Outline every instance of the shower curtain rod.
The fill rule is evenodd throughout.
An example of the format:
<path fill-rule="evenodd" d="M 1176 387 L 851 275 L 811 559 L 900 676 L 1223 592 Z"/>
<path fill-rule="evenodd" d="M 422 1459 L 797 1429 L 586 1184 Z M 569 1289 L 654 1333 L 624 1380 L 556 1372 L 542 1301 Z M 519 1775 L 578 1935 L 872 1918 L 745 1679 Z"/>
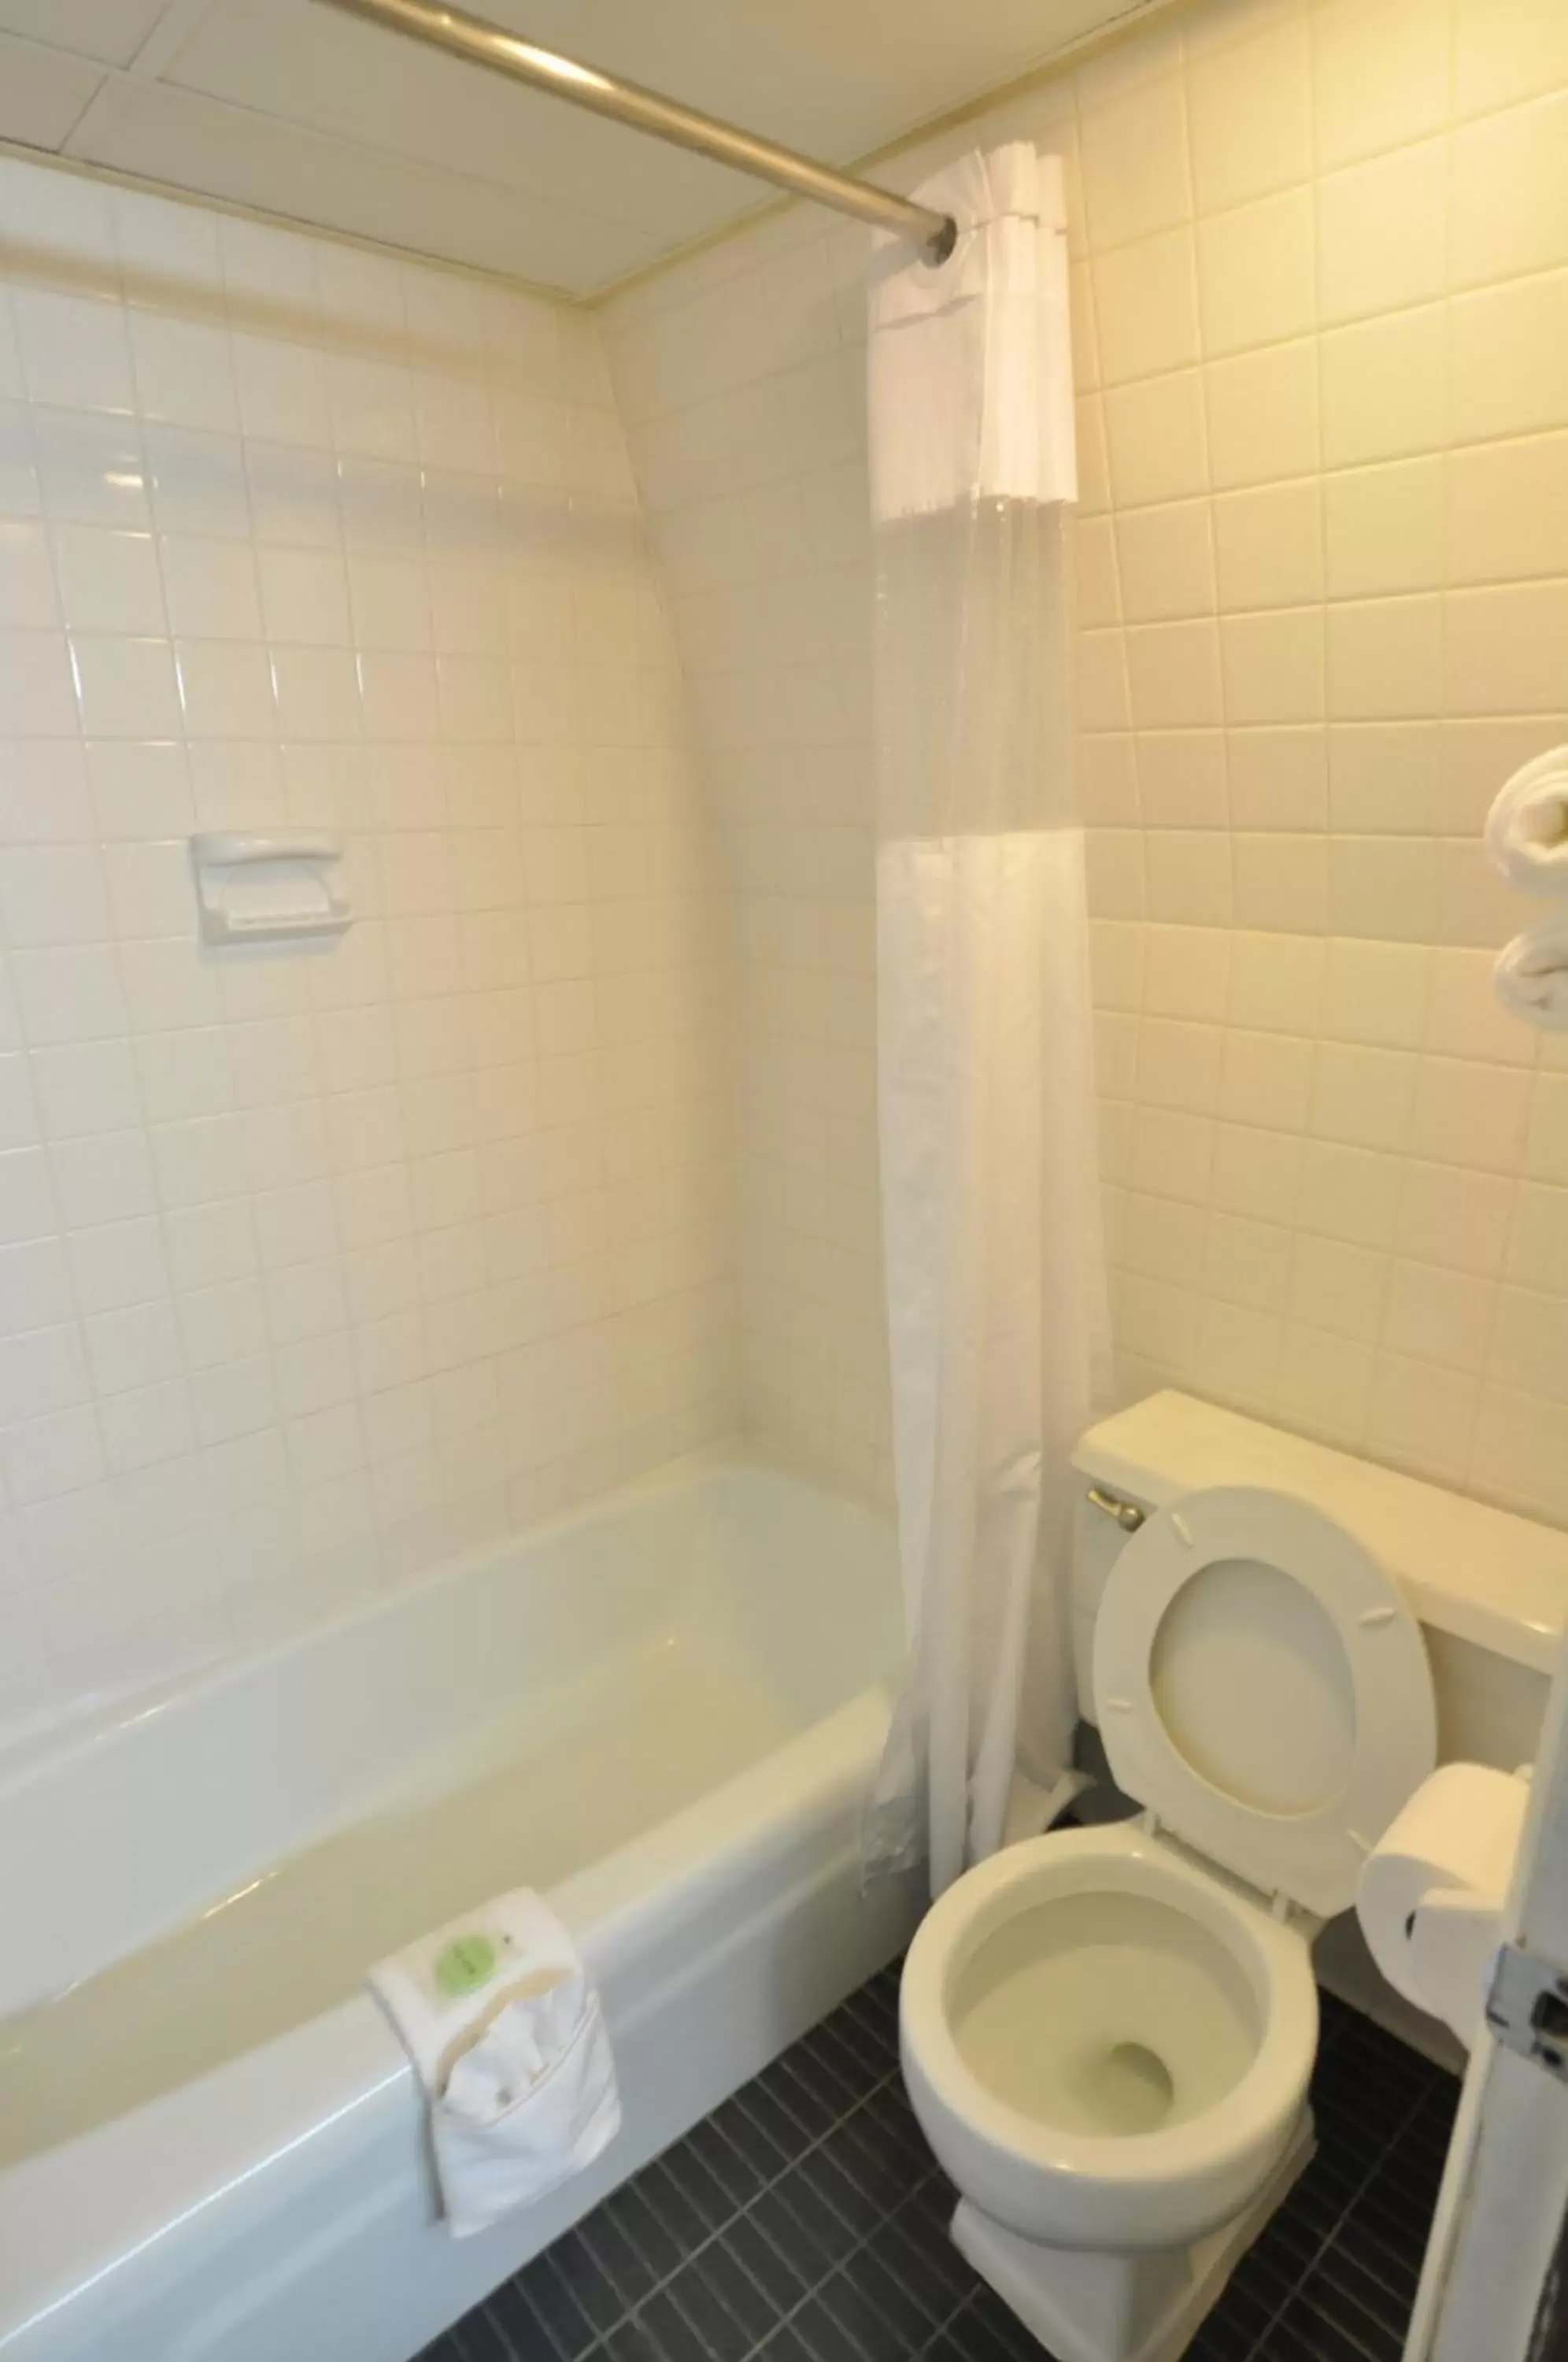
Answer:
<path fill-rule="evenodd" d="M 461 9 L 433 4 L 433 0 L 318 0 L 322 4 L 404 35 L 757 177 L 810 199 L 915 240 L 932 261 L 945 260 L 957 236 L 953 218 L 801 156 L 655 93 L 544 49 Z"/>

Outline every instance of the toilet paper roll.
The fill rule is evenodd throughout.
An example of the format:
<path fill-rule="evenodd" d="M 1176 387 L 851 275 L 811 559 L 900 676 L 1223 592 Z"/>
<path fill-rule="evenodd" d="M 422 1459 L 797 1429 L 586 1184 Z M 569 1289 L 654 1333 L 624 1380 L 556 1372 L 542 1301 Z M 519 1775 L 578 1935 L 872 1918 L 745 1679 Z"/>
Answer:
<path fill-rule="evenodd" d="M 1370 1854 L 1361 1871 L 1356 1907 L 1363 1931 L 1378 1967 L 1402 1996 L 1434 2014 L 1443 2014 L 1441 1997 L 1423 1991 L 1410 1943 L 1410 1922 L 1419 1904 L 1437 1893 L 1458 1890 L 1492 1902 L 1500 1911 L 1517 1854 L 1529 1794 L 1528 1783 L 1516 1775 L 1473 1763 L 1445 1765 L 1422 1783 Z"/>
<path fill-rule="evenodd" d="M 1485 2004 L 1492 1961 L 1498 1947 L 1507 1889 L 1500 1887 L 1485 1894 L 1456 1889 L 1432 1889 L 1414 1913 L 1409 1937 L 1409 1962 L 1422 2008 L 1446 2024 L 1468 2050 L 1475 2048 L 1485 2020 Z"/>

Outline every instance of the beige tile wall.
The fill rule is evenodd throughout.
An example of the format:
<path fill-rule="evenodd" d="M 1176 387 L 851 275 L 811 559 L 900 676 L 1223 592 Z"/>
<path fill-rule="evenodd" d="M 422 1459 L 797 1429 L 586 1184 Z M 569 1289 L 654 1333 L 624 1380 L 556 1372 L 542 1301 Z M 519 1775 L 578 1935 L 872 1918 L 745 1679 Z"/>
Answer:
<path fill-rule="evenodd" d="M 286 1632 L 679 1451 L 730 1423 L 726 1103 L 711 864 L 679 677 L 592 320 L 469 278 L 0 160 L 0 1739 Z M 200 951 L 186 839 L 195 827 L 339 829 L 358 919 L 339 944 Z"/>
<path fill-rule="evenodd" d="M 887 1389 L 877 1199 L 868 693 L 871 582 L 864 449 L 863 237 L 794 210 L 653 281 L 606 314 L 613 373 L 677 634 L 729 866 L 733 948 L 732 1032 L 744 1400 L 750 1422 L 859 1479 L 880 1480 L 885 1450 Z"/>
<path fill-rule="evenodd" d="M 1568 1056 L 1497 1013 L 1488 991 L 1492 952 L 1530 912 L 1485 871 L 1477 831 L 1493 791 L 1519 759 L 1568 735 L 1568 14 L 1553 0 L 1212 0 L 1178 11 L 894 169 L 906 184 L 958 144 L 1030 135 L 1073 164 L 1081 453 L 1079 700 L 1101 1024 L 1105 1167 L 1123 1386 L 1173 1382 L 1460 1486 L 1568 1520 Z M 866 1476 L 882 1472 L 886 1431 L 875 1202 L 861 234 L 797 210 L 652 280 L 609 309 L 613 370 L 726 830 L 738 911 L 735 1034 L 745 1385 L 754 1417 Z"/>

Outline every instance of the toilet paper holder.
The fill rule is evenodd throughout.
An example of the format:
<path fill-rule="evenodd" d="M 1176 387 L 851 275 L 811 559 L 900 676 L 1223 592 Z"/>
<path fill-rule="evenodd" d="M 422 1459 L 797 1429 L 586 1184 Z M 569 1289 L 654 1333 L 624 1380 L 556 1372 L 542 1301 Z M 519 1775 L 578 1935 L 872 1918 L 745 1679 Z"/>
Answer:
<path fill-rule="evenodd" d="M 1504 1944 L 1496 1955 L 1485 2007 L 1485 2022 L 1501 2044 L 1544 2069 L 1559 2081 L 1568 2084 L 1568 1976 L 1549 1961 L 1516 1944 Z"/>

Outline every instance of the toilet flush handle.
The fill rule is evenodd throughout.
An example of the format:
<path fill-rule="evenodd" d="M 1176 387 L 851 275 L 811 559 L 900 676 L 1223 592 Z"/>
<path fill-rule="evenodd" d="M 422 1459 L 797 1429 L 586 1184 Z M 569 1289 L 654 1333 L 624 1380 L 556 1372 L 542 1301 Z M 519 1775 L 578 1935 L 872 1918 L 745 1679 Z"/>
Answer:
<path fill-rule="evenodd" d="M 1126 1532 L 1131 1533 L 1137 1530 L 1145 1521 L 1146 1513 L 1133 1502 L 1122 1499 L 1095 1485 L 1088 1488 L 1087 1496 L 1089 1503 L 1114 1520 Z"/>

